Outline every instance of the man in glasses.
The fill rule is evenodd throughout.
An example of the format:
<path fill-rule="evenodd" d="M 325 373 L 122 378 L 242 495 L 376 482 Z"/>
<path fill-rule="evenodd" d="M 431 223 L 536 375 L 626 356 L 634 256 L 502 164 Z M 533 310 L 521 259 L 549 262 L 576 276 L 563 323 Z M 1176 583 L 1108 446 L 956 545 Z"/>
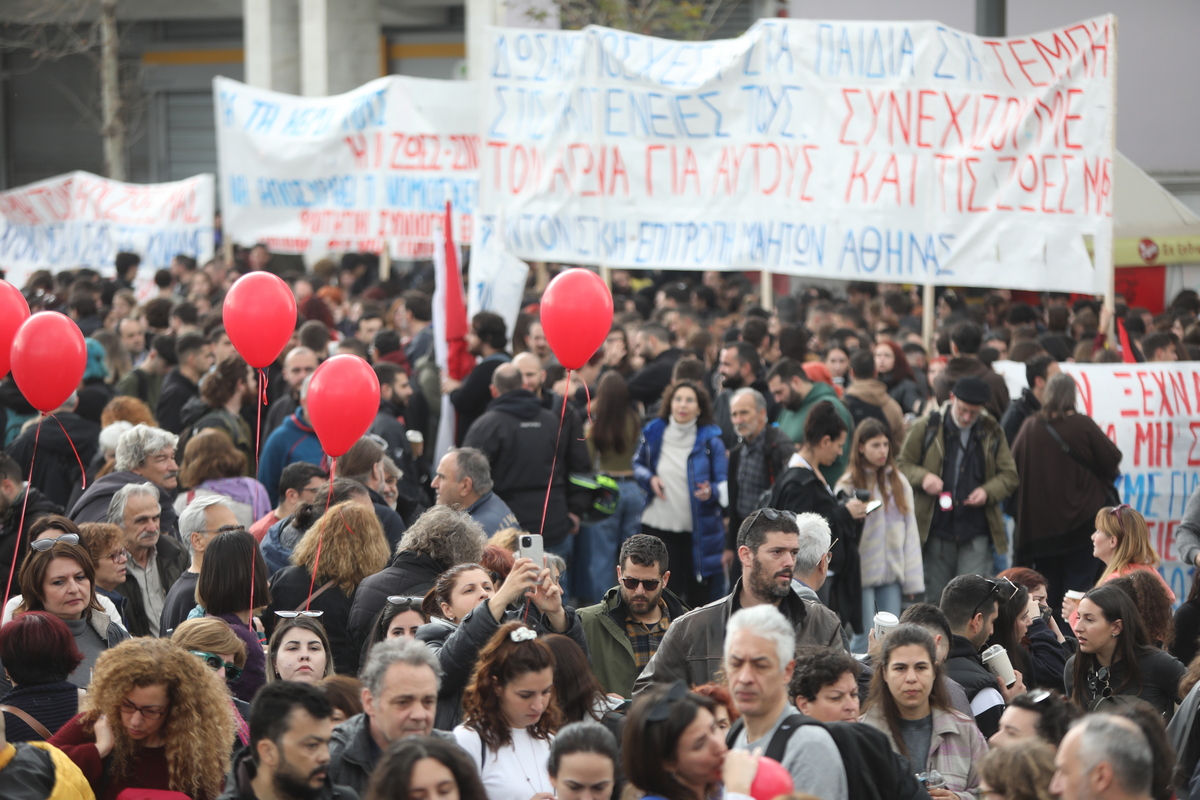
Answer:
<path fill-rule="evenodd" d="M 1017 588 L 1005 579 L 994 581 L 978 575 L 961 575 L 949 582 L 942 595 L 940 606 L 950 625 L 953 636 L 945 665 L 946 673 L 963 687 L 975 716 L 976 723 L 986 739 L 997 733 L 1001 716 L 1009 699 L 1026 691 L 1020 671 L 1016 671 L 1016 682 L 1009 688 L 983 664 L 980 653 L 993 631 L 999 605 L 1012 597 Z"/>
<path fill-rule="evenodd" d="M 190 556 L 190 565 L 169 588 L 160 618 L 159 629 L 165 637 L 185 620 L 192 609 L 196 606 L 195 591 L 207 546 L 220 531 L 238 529 L 239 524 L 224 495 L 205 494 L 196 498 L 184 510 L 180 517 L 180 532 Z"/>
<path fill-rule="evenodd" d="M 730 616 L 740 609 L 767 604 L 777 607 L 793 627 L 797 645 L 843 646 L 841 622 L 836 614 L 815 600 L 801 597 L 792 586 L 799 558 L 806 560 L 808 569 L 830 549 L 830 529 L 806 525 L 807 541 L 802 541 L 801 529 L 794 514 L 767 508 L 759 510 L 745 520 L 738 532 L 738 557 L 743 571 L 728 596 L 694 611 L 675 622 L 665 634 L 659 648 L 635 683 L 635 694 L 653 684 L 681 680 L 693 685 L 701 685 L 714 679 L 722 665 L 725 627 Z"/>
<path fill-rule="evenodd" d="M 634 682 L 656 651 L 671 623 L 688 611 L 682 600 L 666 588 L 670 577 L 667 548 L 659 538 L 638 533 L 625 541 L 621 548 L 616 572 L 618 584 L 607 592 L 600 603 L 579 610 L 580 619 L 588 641 L 593 671 L 606 693 L 615 693 L 627 698 L 632 696 Z"/>

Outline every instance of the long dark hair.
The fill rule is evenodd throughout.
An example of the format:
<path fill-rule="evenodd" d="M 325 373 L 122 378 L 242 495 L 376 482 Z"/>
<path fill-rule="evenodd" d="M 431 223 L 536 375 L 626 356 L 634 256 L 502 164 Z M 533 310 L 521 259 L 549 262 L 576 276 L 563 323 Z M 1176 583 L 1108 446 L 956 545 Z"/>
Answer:
<path fill-rule="evenodd" d="M 894 363 L 892 370 L 888 373 L 886 381 L 884 374 L 877 375 L 879 379 L 885 383 L 890 390 L 903 380 L 909 380 L 916 383 L 915 375 L 901 346 L 892 340 L 882 339 L 876 342 L 875 347 L 885 346 L 893 353 Z"/>
<path fill-rule="evenodd" d="M 409 791 L 414 767 L 422 759 L 431 758 L 445 766 L 454 777 L 460 800 L 487 800 L 486 792 L 474 764 L 463 750 L 455 744 L 433 736 L 398 739 L 391 744 L 374 771 L 364 800 L 392 800 L 410 797 Z"/>
<path fill-rule="evenodd" d="M 217 534 L 208 545 L 196 586 L 196 598 L 210 616 L 220 616 L 249 610 L 252 594 L 255 609 L 268 606 L 271 601 L 268 579 L 268 570 L 255 538 L 245 530 L 239 529 Z"/>
<path fill-rule="evenodd" d="M 879 420 L 869 417 L 863 420 L 854 431 L 849 461 L 849 474 L 853 487 L 863 489 L 869 488 L 870 484 L 868 478 L 869 472 L 874 472 L 874 482 L 885 505 L 892 499 L 902 515 L 908 512 L 904 489 L 904 480 L 895 463 L 895 450 L 889 429 Z M 860 446 L 881 436 L 888 439 L 888 458 L 883 467 L 876 468 L 868 462 L 865 455 L 860 450 Z"/>
<path fill-rule="evenodd" d="M 58 558 L 70 559 L 76 562 L 88 581 L 90 594 L 82 618 L 89 619 L 92 611 L 104 611 L 96 596 L 95 565 L 88 551 L 78 544 L 72 544 L 62 541 L 56 541 L 47 551 L 30 550 L 19 570 L 18 579 L 22 594 L 22 600 L 14 611 L 14 615 L 26 611 L 45 611 L 44 583 L 46 574 L 52 562 Z"/>
<path fill-rule="evenodd" d="M 593 419 L 589 436 L 597 452 L 603 453 L 607 452 L 618 453 L 624 452 L 631 443 L 630 438 L 636 433 L 638 418 L 630 403 L 627 383 L 623 375 L 614 369 L 603 374 L 599 382 L 593 405 Z"/>
<path fill-rule="evenodd" d="M 905 757 L 909 756 L 901 730 L 901 716 L 895 700 L 886 681 L 886 674 L 892 653 L 900 647 L 916 645 L 923 648 L 929 656 L 933 673 L 929 701 L 932 708 L 942 710 L 951 710 L 949 698 L 942 678 L 942 670 L 937 661 L 936 645 L 930 632 L 921 626 L 904 622 L 892 630 L 884 637 L 881 654 L 871 682 L 869 694 L 863 711 L 867 711 L 879 705 L 896 746 Z"/>
<path fill-rule="evenodd" d="M 1009 600 L 998 605 L 998 615 L 995 622 L 992 636 L 988 639 L 988 645 L 1000 644 L 1006 650 L 1014 668 L 1032 681 L 1028 655 L 1015 633 L 1015 624 L 1028 606 L 1029 590 L 1018 583 L 1015 593 Z"/>
<path fill-rule="evenodd" d="M 605 695 L 602 687 L 594 675 L 583 649 L 574 640 L 559 634 L 548 634 L 541 638 L 550 646 L 555 658 L 554 680 L 556 701 L 562 713 L 565 723 L 589 720 L 600 721 L 596 711 L 597 701 L 603 701 Z"/>
<path fill-rule="evenodd" d="M 697 397 L 699 411 L 697 419 L 697 426 L 701 428 L 713 423 L 712 405 L 710 397 L 706 390 L 697 383 L 690 380 L 677 380 L 670 384 L 663 392 L 659 417 L 665 421 L 670 422 L 672 400 L 677 391 L 683 388 L 690 388 Z"/>
<path fill-rule="evenodd" d="M 549 646 L 539 638 L 516 642 L 510 636 L 516 629 L 527 628 L 523 623 L 514 621 L 501 626 L 479 653 L 474 672 L 463 696 L 464 726 L 478 733 L 484 744 L 493 752 L 513 743 L 510 726 L 504 718 L 500 705 L 500 692 L 512 681 L 526 674 L 554 668 L 555 660 Z M 526 729 L 533 738 L 548 740 L 557 728 L 560 720 L 560 712 L 553 698 L 537 722 Z"/>
<path fill-rule="evenodd" d="M 1116 636 L 1117 645 L 1113 655 L 1113 663 L 1120 661 L 1124 663 L 1124 681 L 1113 689 L 1113 694 L 1122 694 L 1127 687 L 1134 685 L 1141 691 L 1142 677 L 1137 657 L 1154 650 L 1133 599 L 1118 587 L 1108 584 L 1091 589 L 1083 598 L 1097 605 L 1108 623 L 1122 621 L 1122 632 Z M 1090 672 L 1100 667 L 1096 655 L 1080 651 L 1076 653 L 1073 672 L 1071 699 L 1082 708 L 1089 709 L 1090 703 L 1087 694 L 1087 679 Z"/>
<path fill-rule="evenodd" d="M 1134 570 L 1125 575 L 1114 579 L 1108 583 L 1125 591 L 1134 602 L 1146 630 L 1148 639 L 1156 646 L 1165 649 L 1171 646 L 1174 636 L 1174 622 L 1171 597 L 1158 575 L 1147 570 Z"/>
<path fill-rule="evenodd" d="M 716 702 L 710 698 L 693 692 L 685 692 L 673 701 L 670 695 L 679 693 L 680 683 L 643 693 L 634 703 L 628 715 L 622 745 L 622 763 L 626 779 L 645 795 L 655 795 L 671 800 L 694 800 L 693 792 L 679 782 L 675 775 L 664 768 L 664 764 L 676 758 L 680 738 L 703 708 L 715 715 Z M 667 704 L 669 709 L 665 719 L 652 721 L 648 717 L 663 704 Z"/>

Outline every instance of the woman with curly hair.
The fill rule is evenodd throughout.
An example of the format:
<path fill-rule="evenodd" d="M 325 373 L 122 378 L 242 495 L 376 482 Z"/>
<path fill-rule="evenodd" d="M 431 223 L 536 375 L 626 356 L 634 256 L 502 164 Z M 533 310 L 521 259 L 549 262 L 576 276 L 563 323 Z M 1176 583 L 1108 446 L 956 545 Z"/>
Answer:
<path fill-rule="evenodd" d="M 236 733 L 233 712 L 217 676 L 196 657 L 162 639 L 140 638 L 127 641 L 105 653 L 97 662 L 83 711 L 67 723 L 50 741 L 79 766 L 100 800 L 115 800 L 125 789 L 134 788 L 181 792 L 196 800 L 211 800 L 220 795 Z"/>
<path fill-rule="evenodd" d="M 1005 800 L 1054 800 L 1049 788 L 1055 769 L 1053 748 L 1039 739 L 1018 742 L 1008 746 L 991 750 L 979 761 L 980 783 L 980 796 L 991 798 L 1001 797 Z"/>
<path fill-rule="evenodd" d="M 554 793 L 547 769 L 553 735 L 562 718 L 554 697 L 554 657 L 549 646 L 539 638 L 535 630 L 519 622 L 509 622 L 499 629 L 480 653 L 477 667 L 463 698 L 465 722 L 454 728 L 455 739 L 471 759 L 477 763 L 489 800 L 529 800 L 540 793 Z"/>
<path fill-rule="evenodd" d="M 714 681 L 692 688 L 693 692 L 711 699 L 716 705 L 712 712 L 718 729 L 723 736 L 741 715 L 737 708 L 727 687 Z"/>
<path fill-rule="evenodd" d="M 363 579 L 380 571 L 387 563 L 389 554 L 381 525 L 373 509 L 352 501 L 334 505 L 305 533 L 292 554 L 293 565 L 281 570 L 271 577 L 272 602 L 264 616 L 264 624 L 269 635 L 277 623 L 276 612 L 291 613 L 308 610 L 322 612 L 321 622 L 329 634 L 334 663 L 344 672 L 353 673 L 353 644 L 349 635 L 349 617 L 355 590 Z"/>
<path fill-rule="evenodd" d="M 247 529 L 271 510 L 271 504 L 266 490 L 257 479 L 245 476 L 247 458 L 220 429 L 208 428 L 199 431 L 187 441 L 178 477 L 181 490 L 174 503 L 175 512 L 180 515 L 195 498 L 207 495 L 220 495 L 225 497 L 239 524 Z"/>
<path fill-rule="evenodd" d="M 1144 571 L 1137 570 L 1112 580 L 1111 584 L 1125 591 L 1135 603 L 1151 642 L 1156 646 L 1169 652 L 1174 639 L 1174 626 L 1172 601 L 1157 574 Z"/>

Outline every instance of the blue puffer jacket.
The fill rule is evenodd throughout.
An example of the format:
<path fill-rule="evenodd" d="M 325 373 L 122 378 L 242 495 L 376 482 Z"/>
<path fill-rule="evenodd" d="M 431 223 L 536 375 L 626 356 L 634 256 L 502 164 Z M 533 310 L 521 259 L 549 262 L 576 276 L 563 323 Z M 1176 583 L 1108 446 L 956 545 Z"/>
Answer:
<path fill-rule="evenodd" d="M 724 544 L 724 526 L 722 516 L 722 505 L 727 503 L 728 458 L 719 426 L 712 424 L 699 428 L 692 451 L 688 458 L 688 468 L 693 526 L 693 562 L 702 578 L 720 574 L 723 569 L 721 561 Z M 642 438 L 633 460 L 635 478 L 645 493 L 647 505 L 654 495 L 648 483 L 656 472 L 667 422 L 659 417 L 643 427 Z M 709 500 L 700 501 L 692 494 L 698 485 L 706 482 L 710 484 L 712 492 Z"/>

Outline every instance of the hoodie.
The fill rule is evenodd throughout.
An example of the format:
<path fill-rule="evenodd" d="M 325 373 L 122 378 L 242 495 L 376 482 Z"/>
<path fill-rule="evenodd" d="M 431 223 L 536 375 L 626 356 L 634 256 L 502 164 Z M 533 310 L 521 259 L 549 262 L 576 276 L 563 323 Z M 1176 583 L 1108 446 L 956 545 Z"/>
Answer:
<path fill-rule="evenodd" d="M 851 397 L 880 409 L 891 431 L 891 442 L 894 451 L 903 441 L 906 433 L 903 411 L 899 404 L 890 394 L 885 384 L 881 380 L 870 378 L 856 379 L 845 390 L 845 397 L 849 406 Z"/>
<path fill-rule="evenodd" d="M 300 461 L 322 465 L 326 458 L 313 428 L 306 418 L 303 409 L 297 409 L 280 427 L 271 433 L 262 449 L 259 460 L 258 479 L 267 491 L 272 508 L 278 506 L 279 482 L 283 470 L 288 464 Z"/>
<path fill-rule="evenodd" d="M 131 483 L 151 483 L 148 479 L 132 471 L 121 471 L 111 473 L 101 478 L 87 488 L 72 507 L 67 515 L 78 524 L 89 522 L 105 522 L 112 497 L 124 486 Z M 178 537 L 178 525 L 177 516 L 172 505 L 171 493 L 158 487 L 161 513 L 160 531 Z"/>

